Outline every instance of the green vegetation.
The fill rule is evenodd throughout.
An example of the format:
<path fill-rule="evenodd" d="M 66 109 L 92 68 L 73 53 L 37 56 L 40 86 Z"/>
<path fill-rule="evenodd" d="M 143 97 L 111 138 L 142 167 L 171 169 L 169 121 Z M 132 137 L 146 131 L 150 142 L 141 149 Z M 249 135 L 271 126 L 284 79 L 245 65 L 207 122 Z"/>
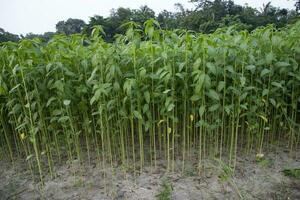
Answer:
<path fill-rule="evenodd" d="M 275 7 L 270 3 L 260 5 L 259 9 L 246 5 L 238 5 L 232 0 L 189 0 L 194 6 L 190 9 L 186 9 L 180 4 L 175 4 L 176 10 L 175 12 L 164 10 L 156 14 L 152 9 L 147 6 L 142 6 L 138 9 L 133 9 L 121 7 L 112 10 L 109 16 L 105 17 L 98 14 L 91 17 L 87 23 L 80 19 L 74 19 L 70 18 L 65 21 L 59 21 L 56 25 L 56 33 L 52 32 L 47 32 L 43 34 L 37 34 L 29 33 L 24 36 L 13 35 L 0 29 L 0 42 L 11 41 L 15 41 L 21 39 L 31 39 L 37 37 L 44 41 L 48 41 L 56 34 L 64 34 L 69 35 L 79 33 L 90 35 L 94 26 L 101 25 L 106 33 L 103 37 L 105 41 L 112 42 L 118 34 L 125 34 L 126 28 L 121 25 L 132 21 L 141 26 L 149 19 L 152 18 L 159 22 L 162 29 L 168 30 L 183 29 L 204 33 L 213 33 L 216 29 L 235 25 L 237 29 L 251 31 L 259 27 L 272 24 L 277 28 L 285 27 L 288 24 L 293 23 L 299 19 L 300 4 L 300 0 L 294 0 L 295 4 L 295 9 L 288 9 Z"/>
<path fill-rule="evenodd" d="M 170 200 L 171 198 L 172 190 L 173 190 L 172 186 L 168 181 L 164 180 L 162 183 L 161 187 L 162 185 L 162 187 L 161 191 L 156 196 L 158 200 Z"/>
<path fill-rule="evenodd" d="M 218 177 L 219 179 L 219 181 L 223 182 L 230 181 L 230 180 L 234 174 L 234 170 L 231 167 L 220 160 L 219 159 L 219 163 L 221 167 L 221 172 Z"/>
<path fill-rule="evenodd" d="M 101 27 L 96 27 L 89 37 L 78 35 L 65 36 L 57 35 L 46 44 L 37 39 L 31 40 L 23 40 L 18 43 L 4 43 L 0 50 L 0 115 L 1 119 L 0 138 L 1 148 L 13 163 L 18 158 L 24 159 L 32 173 L 38 172 L 42 181 L 45 174 L 54 175 L 55 164 L 65 161 L 66 155 L 69 161 L 75 160 L 80 163 L 86 161 L 91 162 L 91 153 L 96 153 L 97 163 L 104 168 L 108 164 L 113 167 L 121 164 L 125 170 L 142 171 L 146 164 L 156 169 L 158 159 L 165 159 L 167 171 L 176 171 L 175 159 L 182 160 L 180 170 L 184 171 L 185 165 L 192 157 L 192 150 L 197 149 L 198 154 L 199 170 L 203 159 L 217 157 L 233 169 L 235 168 L 237 152 L 254 150 L 261 155 L 270 143 L 285 142 L 292 151 L 300 142 L 299 125 L 300 81 L 300 22 L 279 30 L 271 26 L 258 29 L 250 33 L 246 31 L 236 31 L 233 27 L 218 30 L 214 33 L 207 35 L 184 31 L 165 31 L 159 28 L 159 23 L 153 20 L 147 20 L 142 31 L 134 22 L 123 25 L 128 27 L 125 35 L 119 35 L 113 43 L 106 43 L 100 34 L 105 34 Z"/>
<path fill-rule="evenodd" d="M 285 169 L 282 171 L 285 176 L 287 176 L 291 177 L 298 178 L 300 179 L 300 169 Z"/>

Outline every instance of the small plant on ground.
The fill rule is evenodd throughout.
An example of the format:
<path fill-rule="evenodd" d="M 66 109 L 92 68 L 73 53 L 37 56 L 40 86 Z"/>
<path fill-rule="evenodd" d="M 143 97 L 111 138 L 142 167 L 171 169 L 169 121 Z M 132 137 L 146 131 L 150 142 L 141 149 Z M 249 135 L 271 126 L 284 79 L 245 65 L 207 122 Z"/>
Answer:
<path fill-rule="evenodd" d="M 173 189 L 171 184 L 166 180 L 165 179 L 162 183 L 160 192 L 156 195 L 157 199 L 160 200 L 170 200 L 171 198 L 172 191 Z"/>
<path fill-rule="evenodd" d="M 298 169 L 285 169 L 282 171 L 285 176 L 292 177 L 300 179 L 300 168 L 296 168 Z"/>
<path fill-rule="evenodd" d="M 218 177 L 220 178 L 218 179 L 222 182 L 223 182 L 231 180 L 229 179 L 232 178 L 234 172 L 232 168 L 228 165 L 224 163 L 221 161 L 220 160 L 221 166 L 221 168 L 222 170 Z"/>

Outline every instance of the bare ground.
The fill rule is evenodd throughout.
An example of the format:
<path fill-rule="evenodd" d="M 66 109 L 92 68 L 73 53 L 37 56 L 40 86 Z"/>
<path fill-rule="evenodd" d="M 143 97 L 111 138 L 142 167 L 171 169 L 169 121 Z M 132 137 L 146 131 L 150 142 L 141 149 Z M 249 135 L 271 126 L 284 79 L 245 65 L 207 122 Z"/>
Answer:
<path fill-rule="evenodd" d="M 261 199 L 265 200 L 272 199 L 284 199 L 295 200 L 300 199 L 300 179 L 284 176 L 282 170 L 288 168 L 300 168 L 300 149 L 296 150 L 291 154 L 284 148 L 277 148 L 265 153 L 264 159 L 261 163 L 256 161 L 255 153 L 244 155 L 239 155 L 237 159 L 237 163 L 234 175 L 227 171 L 226 165 L 217 160 L 207 160 L 203 161 L 203 171 L 199 176 L 196 169 L 197 164 L 186 165 L 186 169 L 184 173 L 166 173 L 164 164 L 159 161 L 156 170 L 147 166 L 141 174 L 126 173 L 119 168 L 112 170 L 109 168 L 104 169 L 94 163 L 81 165 L 75 161 L 73 162 L 67 162 L 56 169 L 56 177 L 51 179 L 50 177 L 44 177 L 44 187 L 39 183 L 35 184 L 26 166 L 24 161 L 17 161 L 14 168 L 8 161 L 0 160 L 0 199 L 23 199 L 27 200 L 40 199 L 78 199 L 82 200 L 87 199 L 101 199 L 105 200 L 116 199 L 126 199 L 130 200 L 145 199 L 157 199 L 159 194 L 163 193 L 163 182 L 171 187 L 171 199 L 178 200 L 221 199 Z M 175 163 L 180 166 L 180 160 Z"/>

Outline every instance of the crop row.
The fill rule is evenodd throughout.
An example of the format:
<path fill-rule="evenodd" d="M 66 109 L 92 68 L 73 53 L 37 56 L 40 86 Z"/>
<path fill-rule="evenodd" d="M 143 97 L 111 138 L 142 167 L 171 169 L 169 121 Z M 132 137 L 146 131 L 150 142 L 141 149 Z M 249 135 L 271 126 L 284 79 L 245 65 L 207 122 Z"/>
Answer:
<path fill-rule="evenodd" d="M 42 180 L 46 170 L 53 176 L 55 161 L 61 161 L 67 156 L 68 160 L 75 160 L 92 162 L 94 153 L 101 166 L 121 164 L 125 169 L 142 170 L 144 165 L 157 166 L 157 161 L 162 159 L 166 161 L 166 170 L 171 171 L 176 170 L 176 159 L 181 160 L 180 170 L 184 170 L 186 161 L 190 160 L 196 151 L 200 172 L 202 159 L 214 157 L 226 160 L 231 166 L 235 167 L 237 152 L 254 150 L 261 155 L 270 143 L 274 144 L 284 143 L 293 149 L 299 144 L 300 70 L 300 23 L 276 31 L 272 26 L 257 29 L 251 33 L 245 31 L 237 32 L 234 28 L 224 29 L 208 35 L 179 30 L 171 31 L 162 31 L 154 20 L 148 20 L 145 24 L 145 30 L 141 30 L 131 22 L 125 35 L 119 35 L 113 43 L 107 43 L 101 38 L 102 28 L 96 26 L 90 38 L 82 35 L 63 36 L 59 34 L 45 44 L 36 39 L 32 40 L 23 40 L 18 43 L 4 43 L 0 48 L 0 107 L 1 111 L 0 138 L 2 152 L 7 152 L 13 163 L 16 158 L 24 158 L 33 172 L 36 167 Z"/>

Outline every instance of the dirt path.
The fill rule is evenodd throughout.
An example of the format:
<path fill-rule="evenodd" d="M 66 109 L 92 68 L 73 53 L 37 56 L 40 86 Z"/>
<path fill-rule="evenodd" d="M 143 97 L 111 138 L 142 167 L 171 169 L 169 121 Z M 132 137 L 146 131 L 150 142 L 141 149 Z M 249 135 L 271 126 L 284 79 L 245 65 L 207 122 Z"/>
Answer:
<path fill-rule="evenodd" d="M 4 161 L 0 161 L 0 199 L 68 199 L 72 200 L 77 199 L 126 199 L 130 200 L 145 199 L 157 199 L 159 194 L 167 196 L 169 191 L 171 194 L 171 199 L 178 200 L 221 199 L 286 199 L 295 200 L 300 199 L 300 179 L 284 176 L 282 170 L 288 168 L 300 168 L 300 149 L 291 156 L 286 150 L 282 149 L 276 151 L 266 152 L 263 161 L 257 162 L 254 154 L 238 157 L 236 170 L 234 175 L 232 175 L 229 167 L 217 160 L 211 160 L 203 161 L 203 172 L 201 176 L 197 175 L 195 168 L 196 164 L 187 165 L 185 173 L 172 173 L 166 174 L 161 163 L 158 165 L 158 169 L 154 171 L 149 168 L 145 168 L 144 172 L 134 178 L 133 174 L 129 173 L 123 173 L 120 169 L 112 170 L 102 170 L 93 163 L 89 166 L 82 166 L 75 162 L 63 165 L 56 169 L 57 173 L 56 178 L 46 177 L 44 188 L 39 184 L 34 184 L 30 174 L 22 161 L 16 163 L 16 167 L 12 168 L 10 163 Z M 178 160 L 177 164 L 181 164 Z"/>

